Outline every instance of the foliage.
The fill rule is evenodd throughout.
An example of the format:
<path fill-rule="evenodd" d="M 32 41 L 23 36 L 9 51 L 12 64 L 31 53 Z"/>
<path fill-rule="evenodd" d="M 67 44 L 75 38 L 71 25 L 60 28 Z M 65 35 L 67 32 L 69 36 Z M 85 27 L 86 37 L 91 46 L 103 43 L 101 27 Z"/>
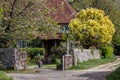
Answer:
<path fill-rule="evenodd" d="M 52 56 L 51 55 L 53 63 L 57 62 L 56 61 L 56 59 L 62 59 L 62 57 L 65 53 L 66 55 L 66 48 L 61 46 L 57 46 L 59 47 L 53 47 L 51 48 Z"/>
<path fill-rule="evenodd" d="M 111 20 L 115 26 L 116 31 L 113 37 L 112 43 L 115 45 L 115 50 L 116 48 L 115 53 L 116 54 L 120 54 L 119 48 L 120 46 L 119 47 L 120 43 L 120 1 L 118 0 L 74 0 L 74 1 L 70 3 L 73 7 L 74 9 L 75 7 L 76 11 L 80 11 L 82 9 L 90 8 L 91 7 L 99 9 L 104 10 L 106 15 L 110 15 L 109 16 Z"/>
<path fill-rule="evenodd" d="M 77 11 L 80 11 L 81 9 L 85 9 L 92 6 L 93 5 L 93 1 L 95 0 L 73 0 L 75 1 L 69 3 L 73 6 L 72 7 Z"/>
<path fill-rule="evenodd" d="M 115 55 L 120 55 L 120 46 L 118 46 L 114 44 L 114 51 Z"/>
<path fill-rule="evenodd" d="M 106 77 L 106 80 L 119 80 L 120 78 L 120 67 L 117 69 L 112 73 Z"/>
<path fill-rule="evenodd" d="M 0 71 L 0 80 L 14 80 L 10 77 L 6 76 L 6 74 L 5 73 Z"/>
<path fill-rule="evenodd" d="M 113 23 L 111 21 L 107 15 L 106 17 L 104 11 L 92 8 L 89 8 L 85 10 L 84 9 L 80 11 L 75 19 L 71 20 L 70 25 L 69 23 L 69 27 L 71 31 L 71 35 L 72 39 L 75 39 L 76 41 L 80 41 L 83 46 L 83 47 L 87 47 L 88 48 L 93 45 L 95 45 L 95 46 L 99 43 L 110 43 L 112 39 L 112 37 L 115 31 Z"/>
<path fill-rule="evenodd" d="M 49 15 L 52 9 L 48 9 L 48 5 L 46 1 L 47 0 L 4 0 L 0 0 L 1 6 L 2 4 L 3 12 L 3 17 L 0 23 L 3 23 L 0 26 L 0 44 L 1 44 L 0 47 L 15 47 L 15 44 L 20 40 L 30 40 L 36 38 L 38 36 L 43 36 L 47 34 L 52 35 L 54 35 L 56 32 L 58 27 L 57 23 L 53 20 L 51 19 Z"/>
<path fill-rule="evenodd" d="M 26 51 L 28 53 L 28 57 L 31 59 L 29 61 L 33 62 L 31 63 L 36 63 L 37 62 L 37 58 L 40 57 L 42 59 L 44 59 L 45 53 L 45 49 L 43 48 L 23 48 L 19 49 L 22 51 Z"/>
<path fill-rule="evenodd" d="M 2 18 L 3 12 L 2 8 L 0 8 L 0 18 Z"/>
<path fill-rule="evenodd" d="M 105 58 L 109 58 L 114 56 L 113 52 L 113 48 L 111 47 L 102 47 L 101 49 L 103 57 Z"/>
<path fill-rule="evenodd" d="M 37 39 L 33 39 L 30 43 L 30 46 L 33 47 L 42 47 L 42 43 L 41 40 Z"/>
<path fill-rule="evenodd" d="M 62 67 L 62 63 L 61 59 L 56 59 L 56 63 L 57 69 L 61 69 Z"/>
<path fill-rule="evenodd" d="M 104 64 L 115 61 L 117 59 L 114 57 L 110 57 L 112 58 L 101 59 L 91 60 L 83 62 L 78 62 L 77 66 L 73 66 L 72 68 L 69 69 L 75 70 L 86 69 L 98 66 Z"/>
<path fill-rule="evenodd" d="M 66 55 L 66 48 L 61 46 L 57 46 L 59 47 L 53 47 L 51 48 L 52 56 L 51 55 L 53 63 L 56 63 L 57 68 L 60 69 L 61 69 L 62 65 L 62 58 L 65 53 Z"/>
<path fill-rule="evenodd" d="M 104 10 L 108 16 L 112 11 L 113 10 L 117 7 L 115 6 L 118 5 L 119 5 L 118 0 L 73 0 L 75 1 L 71 2 L 72 7 L 77 11 L 81 11 L 79 10 L 89 8 L 91 7 Z M 118 4 L 116 4 L 116 3 L 117 3 Z"/>

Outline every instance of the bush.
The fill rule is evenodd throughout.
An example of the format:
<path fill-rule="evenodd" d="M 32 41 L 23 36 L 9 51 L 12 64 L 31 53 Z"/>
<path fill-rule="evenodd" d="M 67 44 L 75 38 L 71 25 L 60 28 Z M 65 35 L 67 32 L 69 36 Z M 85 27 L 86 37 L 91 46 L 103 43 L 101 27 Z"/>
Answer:
<path fill-rule="evenodd" d="M 62 59 L 63 55 L 66 54 L 66 48 L 64 47 L 59 46 L 57 47 L 53 47 L 51 48 L 51 52 L 54 53 L 50 56 L 52 57 L 52 61 L 55 61 L 57 59 Z"/>
<path fill-rule="evenodd" d="M 53 47 L 52 46 L 51 51 L 53 54 L 51 56 L 53 62 L 51 63 L 55 63 L 57 67 L 57 69 L 62 69 L 62 58 L 65 53 L 66 55 L 66 48 L 61 46 L 57 46 L 59 47 Z"/>
<path fill-rule="evenodd" d="M 51 48 L 51 52 L 57 56 L 58 55 L 57 59 L 58 58 L 61 58 L 65 53 L 66 55 L 66 47 L 59 46 L 57 47 L 53 47 Z"/>
<path fill-rule="evenodd" d="M 14 80 L 10 77 L 6 76 L 6 74 L 5 73 L 0 71 L 0 80 Z"/>
<path fill-rule="evenodd" d="M 110 58 L 114 56 L 113 52 L 113 48 L 111 47 L 102 47 L 101 50 L 102 52 L 102 56 L 105 58 Z"/>
<path fill-rule="evenodd" d="M 36 63 L 37 59 L 37 57 L 38 57 L 41 56 L 39 57 L 44 58 L 45 54 L 45 49 L 43 48 L 22 48 L 19 50 L 26 51 L 28 53 L 28 57 L 29 56 L 32 63 Z M 40 56 L 38 56 L 38 55 L 39 55 Z"/>
<path fill-rule="evenodd" d="M 61 69 L 62 67 L 62 63 L 61 59 L 56 59 L 56 65 L 57 69 Z"/>
<path fill-rule="evenodd" d="M 43 48 L 21 48 L 22 51 L 26 51 L 31 58 L 33 59 L 36 55 L 40 54 L 41 55 L 45 55 L 45 49 Z"/>
<path fill-rule="evenodd" d="M 116 49 L 114 51 L 115 55 L 120 55 L 120 46 L 118 45 L 114 45 L 114 49 Z"/>

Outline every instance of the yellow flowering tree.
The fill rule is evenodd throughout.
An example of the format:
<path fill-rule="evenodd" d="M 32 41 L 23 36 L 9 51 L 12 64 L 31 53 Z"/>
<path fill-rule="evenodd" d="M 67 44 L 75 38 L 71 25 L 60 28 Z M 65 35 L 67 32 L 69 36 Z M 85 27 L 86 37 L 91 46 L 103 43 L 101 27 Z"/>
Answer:
<path fill-rule="evenodd" d="M 80 41 L 80 42 L 82 45 L 83 46 L 87 48 L 88 48 L 93 45 L 95 45 L 95 46 L 99 43 L 110 43 L 112 39 L 112 37 L 115 31 L 114 26 L 112 22 L 109 18 L 110 17 L 106 16 L 103 10 L 100 10 L 92 8 L 87 8 L 86 10 L 84 9 L 81 10 L 78 14 L 76 18 L 72 20 L 71 21 L 69 25 L 69 26 L 71 33 L 71 38 L 75 40 L 76 41 Z"/>

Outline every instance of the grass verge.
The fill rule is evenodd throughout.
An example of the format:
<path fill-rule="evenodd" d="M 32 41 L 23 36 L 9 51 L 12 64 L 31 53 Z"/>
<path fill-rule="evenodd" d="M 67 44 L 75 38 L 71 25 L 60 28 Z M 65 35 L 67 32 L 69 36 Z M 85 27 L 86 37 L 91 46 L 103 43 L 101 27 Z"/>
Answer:
<path fill-rule="evenodd" d="M 0 71 L 0 80 L 13 80 L 13 78 L 9 77 L 5 74 L 5 72 Z"/>
<path fill-rule="evenodd" d="M 4 70 L 0 70 L 7 73 L 37 73 L 37 71 L 35 70 L 30 69 L 20 70 L 15 70 L 11 69 L 8 69 Z"/>
<path fill-rule="evenodd" d="M 84 62 L 79 62 L 78 65 L 71 67 L 70 70 L 76 70 L 87 69 L 98 66 L 103 64 L 107 64 L 106 63 L 115 61 L 116 59 L 114 56 L 113 58 L 99 59 L 86 61 Z"/>
<path fill-rule="evenodd" d="M 117 69 L 112 73 L 106 77 L 106 80 L 120 80 L 120 67 Z"/>

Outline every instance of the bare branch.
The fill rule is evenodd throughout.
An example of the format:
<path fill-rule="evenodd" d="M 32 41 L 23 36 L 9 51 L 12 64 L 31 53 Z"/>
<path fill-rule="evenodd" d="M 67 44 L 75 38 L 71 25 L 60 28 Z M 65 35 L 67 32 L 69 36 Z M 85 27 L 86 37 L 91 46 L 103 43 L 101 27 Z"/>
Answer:
<path fill-rule="evenodd" d="M 32 1 L 31 1 L 24 7 L 25 8 L 21 10 L 15 17 L 19 16 L 20 15 L 28 8 L 33 5 Z"/>
<path fill-rule="evenodd" d="M 10 18 L 13 18 L 13 12 L 15 5 L 17 1 L 18 0 L 14 0 L 12 4 L 12 7 L 10 11 Z"/>

